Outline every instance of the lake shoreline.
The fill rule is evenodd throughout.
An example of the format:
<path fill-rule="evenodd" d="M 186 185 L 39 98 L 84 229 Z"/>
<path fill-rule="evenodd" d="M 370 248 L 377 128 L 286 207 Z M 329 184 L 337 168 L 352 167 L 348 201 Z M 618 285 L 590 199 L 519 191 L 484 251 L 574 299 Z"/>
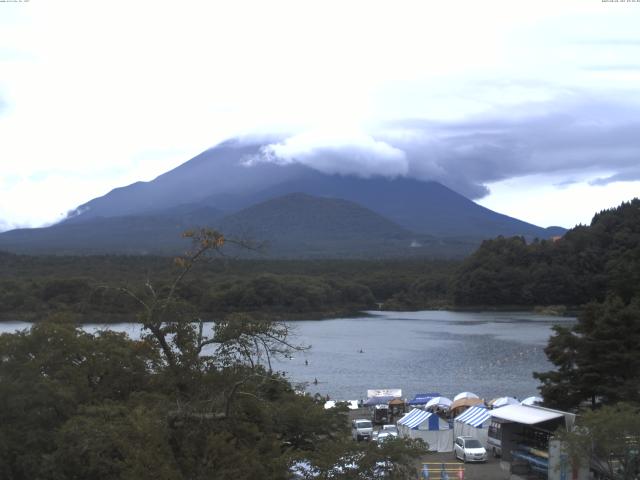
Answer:
<path fill-rule="evenodd" d="M 426 306 L 419 308 L 385 309 L 372 308 L 364 310 L 344 309 L 317 312 L 275 312 L 253 311 L 226 312 L 216 313 L 205 312 L 202 316 L 208 319 L 221 318 L 234 313 L 242 314 L 270 321 L 317 321 L 330 320 L 338 318 L 356 318 L 372 316 L 369 312 L 410 312 L 435 311 L 469 313 L 500 313 L 511 312 L 562 317 L 577 317 L 582 312 L 582 308 L 578 306 L 553 305 L 545 306 L 519 306 L 515 305 L 493 306 L 458 306 L 448 305 L 446 306 Z M 102 323 L 107 324 L 134 323 L 138 321 L 136 314 L 82 313 L 63 311 L 53 312 L 13 312 L 0 314 L 0 324 L 15 321 L 34 323 L 45 321 L 56 315 L 68 315 L 70 321 L 80 325 Z"/>
<path fill-rule="evenodd" d="M 0 323 L 18 322 L 37 323 L 49 320 L 57 315 L 67 315 L 70 321 L 79 325 L 102 323 L 107 324 L 132 323 L 139 323 L 138 319 L 136 314 L 116 314 L 94 313 L 90 314 L 63 311 L 55 312 L 39 313 L 35 312 L 25 313 L 0 314 Z M 354 318 L 368 316 L 365 310 L 334 310 L 325 312 L 296 313 L 292 312 L 283 313 L 246 311 L 234 312 L 228 312 L 217 314 L 205 312 L 202 316 L 208 320 L 215 318 L 223 318 L 234 313 L 246 315 L 270 321 L 293 321 L 297 320 L 316 321 L 328 320 L 336 318 Z"/>

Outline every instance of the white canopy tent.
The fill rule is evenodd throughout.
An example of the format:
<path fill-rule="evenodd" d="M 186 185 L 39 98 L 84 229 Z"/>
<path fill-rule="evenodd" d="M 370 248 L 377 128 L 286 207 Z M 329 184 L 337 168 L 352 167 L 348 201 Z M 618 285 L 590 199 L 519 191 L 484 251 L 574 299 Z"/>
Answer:
<path fill-rule="evenodd" d="M 414 409 L 401 418 L 397 423 L 399 433 L 402 437 L 415 439 L 419 438 L 428 444 L 429 451 L 446 452 L 453 452 L 453 437 L 449 423 L 441 418 L 437 414 L 418 409 Z"/>
<path fill-rule="evenodd" d="M 473 398 L 477 399 L 480 398 L 479 396 L 474 393 L 470 392 L 461 392 L 455 396 L 453 400 L 454 402 L 461 399 L 466 398 Z"/>
<path fill-rule="evenodd" d="M 491 415 L 486 407 L 479 406 L 473 406 L 454 419 L 454 436 L 470 436 L 479 440 L 487 449 L 488 428 L 491 421 Z"/>
<path fill-rule="evenodd" d="M 490 405 L 494 408 L 505 407 L 503 406 L 509 405 L 513 405 L 520 404 L 520 402 L 514 397 L 508 397 L 504 396 L 506 397 L 500 397 L 495 399 L 490 402 Z"/>
<path fill-rule="evenodd" d="M 441 397 L 435 397 L 428 401 L 425 406 L 425 409 L 436 408 L 438 407 L 443 408 L 449 408 L 452 404 L 453 403 L 449 398 L 439 396 Z"/>

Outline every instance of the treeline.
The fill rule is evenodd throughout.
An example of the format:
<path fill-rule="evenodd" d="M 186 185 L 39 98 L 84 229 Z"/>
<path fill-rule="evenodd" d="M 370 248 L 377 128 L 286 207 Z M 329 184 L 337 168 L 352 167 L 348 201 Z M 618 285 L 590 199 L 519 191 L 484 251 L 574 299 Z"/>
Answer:
<path fill-rule="evenodd" d="M 485 241 L 475 253 L 463 262 L 452 285 L 452 298 L 456 305 L 520 305 L 525 306 L 558 304 L 579 306 L 592 301 L 603 301 L 608 293 L 617 294 L 627 303 L 637 292 L 640 284 L 640 200 L 635 199 L 616 208 L 603 211 L 595 215 L 590 226 L 578 226 L 568 232 L 560 239 L 535 241 L 528 245 L 522 237 L 500 238 Z"/>
<path fill-rule="evenodd" d="M 259 313 L 280 318 L 322 318 L 382 307 L 389 310 L 468 307 L 528 307 L 550 305 L 582 306 L 592 301 L 603 301 L 608 293 L 614 293 L 626 302 L 636 293 L 640 282 L 640 235 L 638 231 L 640 201 L 636 199 L 617 208 L 597 213 L 590 226 L 578 226 L 556 240 L 538 240 L 528 243 L 521 237 L 486 240 L 475 253 L 463 261 L 420 259 L 374 260 L 248 260 L 221 258 L 197 268 L 190 281 L 182 284 L 179 293 L 204 315 L 213 317 L 231 312 Z M 120 288 L 143 283 L 147 278 L 162 288 L 164 279 L 170 278 L 176 267 L 168 257 L 150 256 L 36 256 L 16 255 L 0 252 L 0 319 L 31 319 L 62 310 L 76 314 L 81 319 L 121 320 L 136 310 L 135 299 L 121 293 Z"/>
<path fill-rule="evenodd" d="M 214 317 L 229 313 L 246 312 L 281 318 L 316 318 L 348 314 L 367 309 L 379 308 L 381 303 L 385 309 L 416 309 L 449 305 L 449 283 L 459 263 L 451 261 L 417 260 L 354 261 L 344 260 L 241 260 L 221 258 L 197 267 L 189 281 L 181 283 L 178 294 L 205 316 Z M 166 281 L 177 268 L 168 257 L 122 256 L 92 256 L 80 257 L 28 256 L 0 253 L 0 315 L 6 319 L 37 319 L 54 312 L 65 311 L 76 315 L 82 321 L 117 321 L 131 317 L 138 307 L 133 297 L 122 292 L 123 287 L 137 294 L 148 278 L 159 289 L 168 288 Z"/>

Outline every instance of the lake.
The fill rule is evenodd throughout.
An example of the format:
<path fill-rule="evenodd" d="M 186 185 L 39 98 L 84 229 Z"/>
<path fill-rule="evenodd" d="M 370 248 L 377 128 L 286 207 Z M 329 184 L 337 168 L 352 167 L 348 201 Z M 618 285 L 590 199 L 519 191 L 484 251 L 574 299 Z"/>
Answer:
<path fill-rule="evenodd" d="M 486 399 L 502 396 L 526 397 L 537 394 L 538 383 L 532 376 L 532 372 L 552 369 L 543 352 L 554 324 L 573 324 L 574 318 L 546 316 L 527 312 L 455 312 L 449 311 L 381 312 L 375 311 L 358 318 L 342 318 L 317 321 L 290 321 L 293 343 L 310 345 L 311 349 L 278 362 L 273 367 L 284 372 L 290 381 L 307 383 L 307 391 L 336 399 L 364 399 L 369 388 L 401 388 L 405 397 L 412 398 L 417 392 L 437 392 L 450 398 L 462 391 L 471 391 Z M 92 331 L 105 327 L 124 332 L 135 338 L 139 333 L 139 325 L 130 323 L 110 325 L 86 325 L 87 330 Z M 25 322 L 2 322 L 0 333 L 29 327 Z"/>
<path fill-rule="evenodd" d="M 279 363 L 278 369 L 286 371 L 289 378 L 295 382 L 309 382 L 307 390 L 312 393 L 318 392 L 336 399 L 360 399 L 366 397 L 367 388 L 401 388 L 405 397 L 412 398 L 418 392 L 438 392 L 450 398 L 463 391 L 471 391 L 486 399 L 502 396 L 514 396 L 521 399 L 538 393 L 538 383 L 532 376 L 533 371 L 548 371 L 553 367 L 547 360 L 543 350 L 547 343 L 553 324 L 573 324 L 576 319 L 538 315 L 533 313 L 482 313 L 439 311 L 422 311 L 418 312 L 368 312 L 371 316 L 360 318 L 290 322 L 294 329 L 296 341 L 313 346 L 310 350 Z M 319 384 L 312 383 L 317 378 Z"/>

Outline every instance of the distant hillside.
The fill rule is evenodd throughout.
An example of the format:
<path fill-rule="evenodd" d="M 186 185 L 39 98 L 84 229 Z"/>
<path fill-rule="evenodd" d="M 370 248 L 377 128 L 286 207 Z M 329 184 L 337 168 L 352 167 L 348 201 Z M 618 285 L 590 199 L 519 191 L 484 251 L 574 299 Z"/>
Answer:
<path fill-rule="evenodd" d="M 564 233 L 565 229 L 553 226 L 551 231 L 493 211 L 479 205 L 463 196 L 436 182 L 425 182 L 413 179 L 376 177 L 364 179 L 350 176 L 328 175 L 318 173 L 285 182 L 255 194 L 247 201 L 251 202 L 296 191 L 329 198 L 340 198 L 355 202 L 380 214 L 409 230 L 417 233 L 442 237 L 463 237 L 479 239 L 491 238 L 500 235 L 508 236 L 521 235 L 530 238 L 545 238 Z M 215 195 L 202 201 L 215 206 L 220 203 L 219 198 Z"/>
<path fill-rule="evenodd" d="M 480 248 L 463 263 L 456 276 L 452 291 L 455 303 L 459 305 L 581 305 L 591 301 L 602 301 L 608 293 L 614 293 L 627 301 L 635 295 L 640 295 L 640 200 L 636 198 L 613 209 L 603 211 L 595 215 L 589 226 L 578 226 L 570 230 L 559 240 L 527 243 L 521 238 L 499 238 L 483 242 Z"/>
<path fill-rule="evenodd" d="M 268 245 L 268 252 L 273 255 L 298 257 L 361 256 L 377 254 L 381 256 L 408 256 L 414 254 L 416 249 L 411 247 L 412 242 L 416 244 L 419 238 L 414 234 L 383 217 L 354 203 L 339 199 L 320 198 L 298 193 L 294 193 L 275 198 L 247 208 L 223 218 L 219 225 L 220 230 L 232 235 L 266 241 Z"/>
<path fill-rule="evenodd" d="M 258 253 L 229 246 L 229 253 L 245 257 L 268 256 L 283 258 L 345 258 L 422 256 L 452 258 L 469 254 L 478 244 L 473 242 L 453 239 L 448 241 L 412 233 L 378 214 L 346 200 L 321 198 L 298 193 L 271 199 L 223 217 L 218 210 L 207 207 L 188 205 L 169 209 L 162 213 L 103 218 L 99 217 L 83 221 L 66 222 L 49 228 L 16 230 L 0 234 L 0 249 L 21 253 L 90 254 L 108 253 L 173 255 L 184 251 L 190 244 L 180 236 L 184 230 L 206 226 L 219 229 L 229 237 L 252 241 L 264 247 Z"/>

